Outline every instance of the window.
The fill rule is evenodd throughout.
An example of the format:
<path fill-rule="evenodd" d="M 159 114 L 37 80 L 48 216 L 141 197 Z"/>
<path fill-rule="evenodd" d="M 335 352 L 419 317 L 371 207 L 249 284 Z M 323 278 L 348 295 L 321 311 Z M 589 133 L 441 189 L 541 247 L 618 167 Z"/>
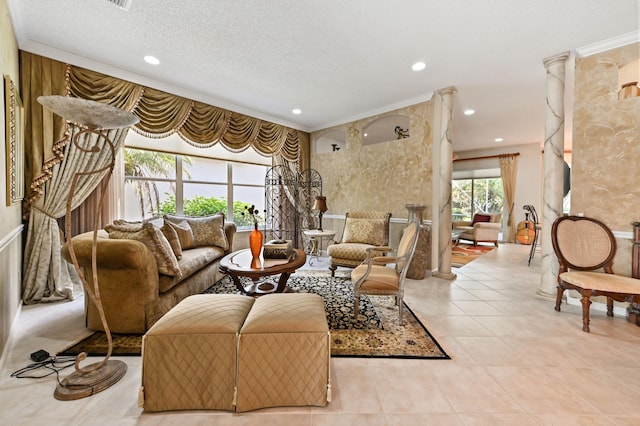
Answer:
<path fill-rule="evenodd" d="M 452 220 L 457 221 L 471 221 L 474 213 L 481 211 L 482 212 L 495 214 L 502 212 L 503 202 L 503 196 L 502 179 L 498 177 L 480 178 L 454 179 L 452 182 Z"/>
<path fill-rule="evenodd" d="M 260 211 L 264 211 L 264 181 L 268 166 L 263 164 L 252 164 L 220 159 L 214 159 L 182 154 L 164 153 L 147 149 L 125 148 L 125 198 L 124 202 L 125 220 L 136 220 L 169 213 L 192 216 L 202 216 L 223 211 L 229 220 L 234 221 L 238 227 L 246 227 L 252 224 L 251 219 L 242 214 L 246 206 L 254 205 Z"/>

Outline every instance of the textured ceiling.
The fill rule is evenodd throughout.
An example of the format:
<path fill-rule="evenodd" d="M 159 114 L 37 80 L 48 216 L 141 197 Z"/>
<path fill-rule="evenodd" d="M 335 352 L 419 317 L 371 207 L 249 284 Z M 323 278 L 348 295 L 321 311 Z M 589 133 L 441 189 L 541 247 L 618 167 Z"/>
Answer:
<path fill-rule="evenodd" d="M 20 48 L 39 54 L 308 131 L 316 130 L 429 99 L 434 91 L 451 85 L 457 88 L 454 135 L 455 151 L 495 146 L 494 137 L 504 137 L 504 145 L 541 142 L 544 136 L 545 71 L 542 61 L 546 57 L 638 31 L 638 0 L 489 0 L 479 1 L 457 0 L 313 0 L 243 0 L 133 0 L 129 12 L 121 10 L 103 0 L 8 0 Z M 150 66 L 141 60 L 147 54 L 160 58 L 160 66 Z M 418 60 L 427 63 L 425 71 L 415 72 L 409 67 Z M 462 114 L 462 108 L 475 108 L 476 114 L 468 118 Z M 292 108 L 301 108 L 302 115 L 292 115 Z"/>

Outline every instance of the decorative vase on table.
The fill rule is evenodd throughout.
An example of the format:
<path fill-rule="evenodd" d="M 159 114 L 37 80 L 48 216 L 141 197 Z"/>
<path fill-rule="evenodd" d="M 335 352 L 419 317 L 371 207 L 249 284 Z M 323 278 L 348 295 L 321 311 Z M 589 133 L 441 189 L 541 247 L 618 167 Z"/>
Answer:
<path fill-rule="evenodd" d="M 254 229 L 251 233 L 249 237 L 250 249 L 252 256 L 255 258 L 259 257 L 262 249 L 263 237 L 262 233 L 258 230 L 258 226 L 257 221 L 254 225 Z"/>

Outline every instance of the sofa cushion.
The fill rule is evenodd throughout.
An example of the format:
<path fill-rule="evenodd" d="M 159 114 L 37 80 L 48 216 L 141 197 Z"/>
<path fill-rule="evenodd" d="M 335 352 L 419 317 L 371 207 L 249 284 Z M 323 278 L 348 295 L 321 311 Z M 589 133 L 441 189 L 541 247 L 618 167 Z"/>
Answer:
<path fill-rule="evenodd" d="M 195 247 L 212 246 L 216 246 L 226 250 L 230 247 L 224 231 L 224 223 L 225 219 L 224 214 L 215 214 L 215 215 L 200 217 L 189 217 L 170 215 L 165 215 L 165 219 L 174 223 L 179 223 L 185 220 L 191 228 L 193 235 Z"/>
<path fill-rule="evenodd" d="M 155 257 L 159 273 L 180 278 L 181 272 L 177 259 L 168 241 L 161 231 L 151 223 L 144 223 L 140 224 L 132 223 L 123 223 L 119 224 L 113 224 L 105 226 L 105 230 L 109 233 L 109 239 L 129 239 L 139 241 L 146 245 Z"/>
<path fill-rule="evenodd" d="M 165 220 L 165 224 L 173 229 L 176 233 L 178 237 L 180 245 L 183 250 L 195 248 L 194 236 L 190 226 L 184 219 L 176 223 L 172 222 L 168 220 Z"/>
<path fill-rule="evenodd" d="M 347 217 L 343 234 L 342 242 L 347 243 L 359 243 L 375 245 L 385 245 L 386 227 L 387 221 L 384 219 L 364 219 Z"/>
<path fill-rule="evenodd" d="M 160 275 L 159 280 L 159 292 L 162 294 L 172 289 L 178 284 L 209 264 L 224 256 L 224 250 L 219 247 L 211 246 L 196 248 L 183 251 L 183 256 L 178 262 L 182 276 L 178 277 L 174 276 Z"/>

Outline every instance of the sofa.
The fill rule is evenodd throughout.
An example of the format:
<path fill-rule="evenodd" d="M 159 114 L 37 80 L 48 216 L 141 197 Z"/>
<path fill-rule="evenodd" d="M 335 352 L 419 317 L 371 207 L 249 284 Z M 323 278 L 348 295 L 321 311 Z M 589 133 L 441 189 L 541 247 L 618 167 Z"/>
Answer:
<path fill-rule="evenodd" d="M 168 311 L 187 296 L 201 293 L 224 276 L 219 270 L 219 263 L 222 257 L 231 252 L 236 228 L 234 223 L 225 221 L 223 214 L 198 218 L 171 216 L 144 222 L 115 221 L 98 232 L 97 247 L 97 275 L 102 303 L 109 328 L 113 333 L 143 334 Z M 91 256 L 93 232 L 87 232 L 73 237 L 71 241 L 79 264 L 89 285 L 93 288 L 93 280 L 91 270 Z M 90 298 L 85 297 L 86 327 L 93 330 L 104 330 L 97 308 Z M 71 263 L 69 249 L 65 243 L 61 251 L 64 259 Z"/>
<path fill-rule="evenodd" d="M 475 213 L 471 222 L 467 221 L 453 221 L 453 231 L 462 231 L 458 238 L 464 240 L 471 241 L 475 247 L 479 242 L 486 242 L 493 243 L 497 248 L 498 244 L 499 235 L 501 228 L 501 214 L 497 214 Z"/>

